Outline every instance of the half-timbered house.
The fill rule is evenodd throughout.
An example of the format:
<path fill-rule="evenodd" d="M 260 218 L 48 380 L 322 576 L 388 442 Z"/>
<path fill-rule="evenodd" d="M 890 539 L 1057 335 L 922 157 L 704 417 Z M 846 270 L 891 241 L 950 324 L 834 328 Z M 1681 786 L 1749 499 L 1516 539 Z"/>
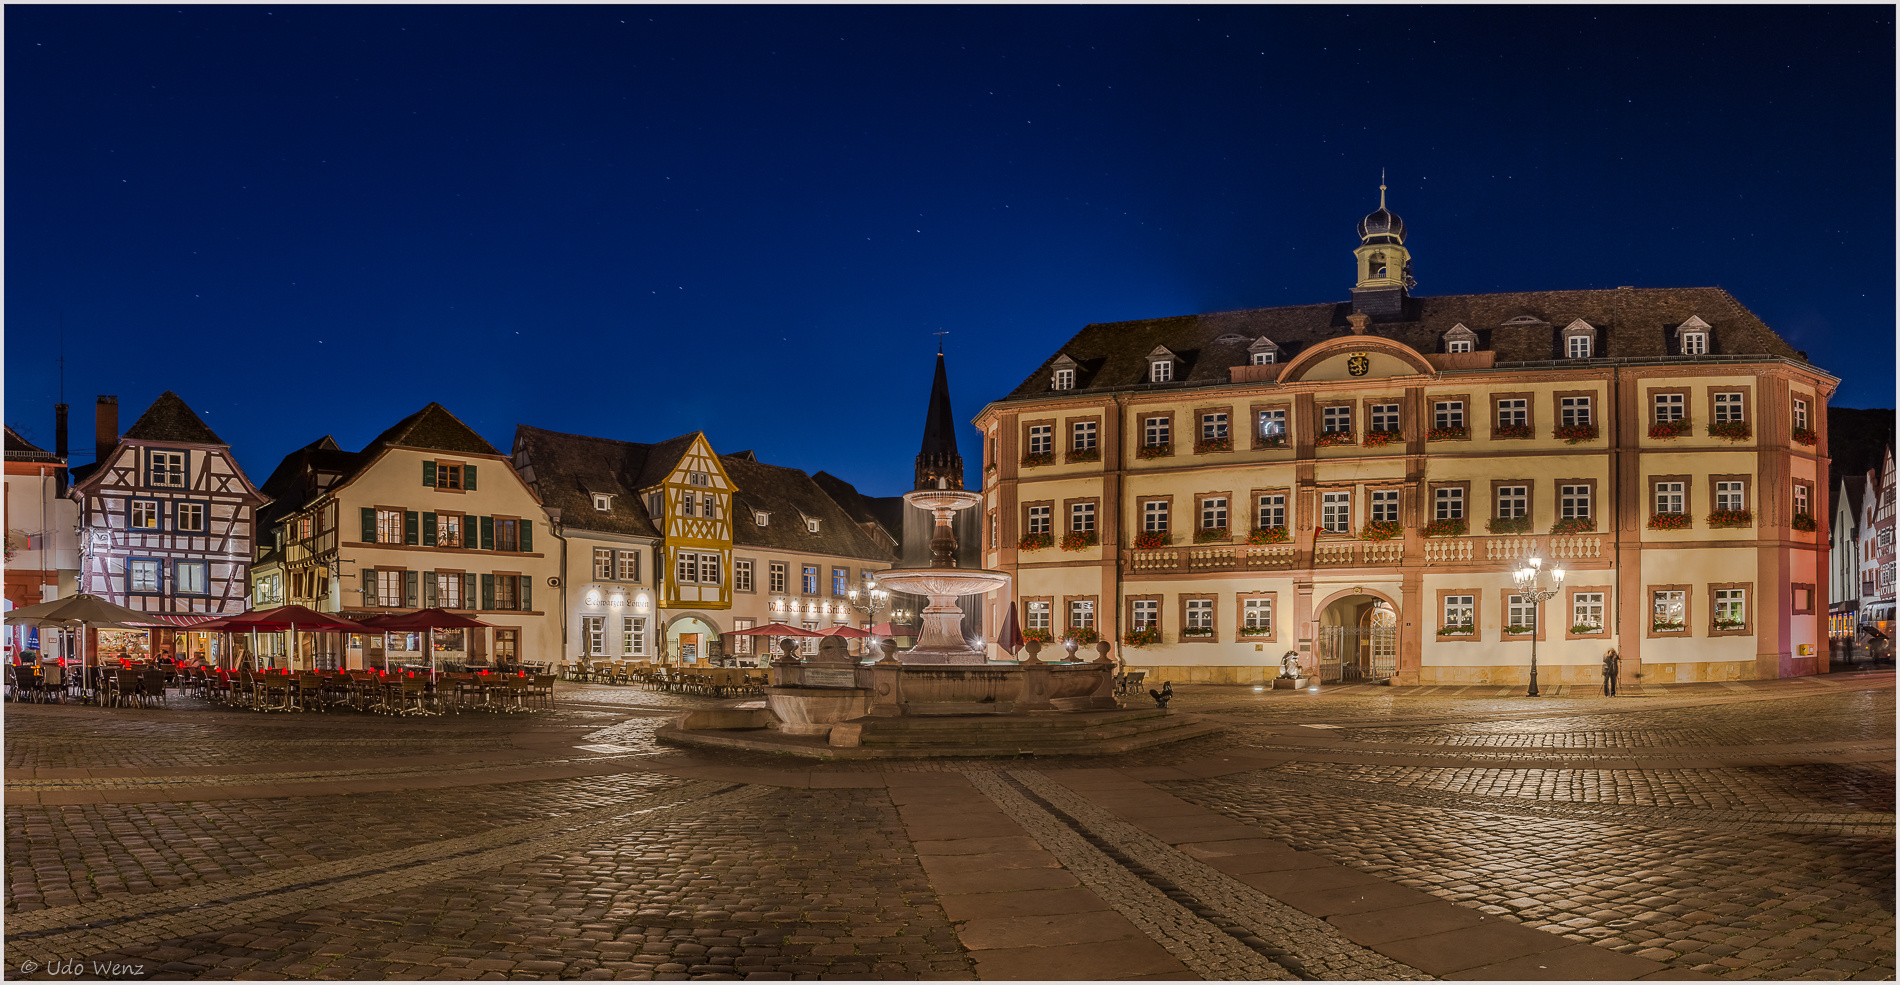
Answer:
<path fill-rule="evenodd" d="M 96 462 L 72 469 L 68 496 L 78 504 L 81 590 L 133 609 L 174 617 L 166 621 L 188 626 L 192 618 L 245 612 L 254 544 L 256 511 L 269 500 L 246 476 L 227 445 L 177 394 L 166 390 L 122 436 L 117 432 L 118 398 L 102 395 L 96 409 Z"/>

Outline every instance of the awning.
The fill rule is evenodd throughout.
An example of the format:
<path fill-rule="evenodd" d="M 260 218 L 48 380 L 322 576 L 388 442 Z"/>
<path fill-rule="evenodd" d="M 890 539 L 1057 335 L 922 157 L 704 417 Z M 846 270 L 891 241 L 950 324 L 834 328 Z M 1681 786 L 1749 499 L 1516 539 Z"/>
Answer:
<path fill-rule="evenodd" d="M 222 618 L 222 616 L 211 614 L 179 614 L 145 613 L 143 619 L 133 625 L 156 628 L 190 628 Z"/>

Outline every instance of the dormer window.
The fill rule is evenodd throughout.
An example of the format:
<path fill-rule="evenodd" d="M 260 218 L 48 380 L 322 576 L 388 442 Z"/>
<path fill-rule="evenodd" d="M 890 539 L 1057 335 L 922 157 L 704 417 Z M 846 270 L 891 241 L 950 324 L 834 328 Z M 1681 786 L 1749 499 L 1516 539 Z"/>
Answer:
<path fill-rule="evenodd" d="M 1073 369 L 1067 368 L 1061 368 L 1054 371 L 1052 390 L 1070 390 L 1075 388 L 1075 373 Z"/>
<path fill-rule="evenodd" d="M 600 512 L 610 512 L 612 505 L 612 496 L 608 494 L 601 494 L 597 493 L 592 495 L 592 500 L 594 509 Z"/>
<path fill-rule="evenodd" d="M 754 511 L 754 517 L 755 525 L 761 527 L 769 526 L 770 513 L 766 511 Z"/>
<path fill-rule="evenodd" d="M 820 533 L 820 521 L 818 518 L 806 517 L 805 522 L 809 533 L 816 534 Z"/>
<path fill-rule="evenodd" d="M 1576 359 L 1592 358 L 1594 351 L 1595 328 L 1587 322 L 1578 318 L 1565 328 L 1563 332 L 1565 353 L 1569 358 Z"/>
<path fill-rule="evenodd" d="M 1173 380 L 1173 361 L 1166 359 L 1160 359 L 1150 362 L 1149 382 L 1169 382 Z"/>
<path fill-rule="evenodd" d="M 1447 340 L 1447 353 L 1469 353 L 1474 351 L 1474 343 L 1470 340 L 1459 339 L 1459 340 Z"/>
<path fill-rule="evenodd" d="M 1475 351 L 1475 347 L 1478 337 L 1476 333 L 1461 323 L 1455 325 L 1444 333 L 1445 352 L 1450 353 L 1470 353 Z"/>
<path fill-rule="evenodd" d="M 1275 363 L 1275 353 L 1271 352 L 1252 352 L 1251 365 L 1268 365 Z"/>
<path fill-rule="evenodd" d="M 1707 334 L 1703 332 L 1686 332 L 1681 334 L 1681 350 L 1683 355 L 1699 355 L 1706 354 L 1708 350 Z"/>
<path fill-rule="evenodd" d="M 1254 341 L 1248 348 L 1251 365 L 1268 365 L 1276 363 L 1279 346 L 1268 338 L 1263 336 Z"/>

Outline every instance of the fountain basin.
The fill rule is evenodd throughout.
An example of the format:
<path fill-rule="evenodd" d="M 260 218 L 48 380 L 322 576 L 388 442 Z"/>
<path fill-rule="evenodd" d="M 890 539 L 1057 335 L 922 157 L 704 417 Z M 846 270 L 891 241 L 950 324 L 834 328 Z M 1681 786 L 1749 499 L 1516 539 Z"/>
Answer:
<path fill-rule="evenodd" d="M 864 688 L 833 688 L 780 685 L 765 688 L 766 705 L 779 720 L 778 731 L 791 735 L 820 736 L 828 735 L 835 723 L 863 716 L 870 708 L 871 692 Z"/>
<path fill-rule="evenodd" d="M 1011 576 L 1005 572 L 986 569 L 938 568 L 920 569 L 888 569 L 876 573 L 878 585 L 915 595 L 956 597 L 991 593 L 1009 584 Z"/>

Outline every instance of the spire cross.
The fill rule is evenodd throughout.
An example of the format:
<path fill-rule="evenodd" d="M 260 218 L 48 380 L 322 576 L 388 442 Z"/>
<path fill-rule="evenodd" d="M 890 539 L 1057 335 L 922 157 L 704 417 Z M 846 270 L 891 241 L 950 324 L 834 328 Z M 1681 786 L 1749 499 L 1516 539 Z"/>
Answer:
<path fill-rule="evenodd" d="M 949 334 L 948 330 L 940 330 L 933 333 L 931 333 L 939 337 L 939 354 L 943 354 L 943 341 L 942 336 Z"/>
<path fill-rule="evenodd" d="M 1381 183 L 1379 187 L 1381 195 L 1380 202 L 1380 209 L 1386 208 L 1385 193 L 1387 188 L 1386 183 L 1386 173 L 1384 168 L 1381 169 Z"/>

